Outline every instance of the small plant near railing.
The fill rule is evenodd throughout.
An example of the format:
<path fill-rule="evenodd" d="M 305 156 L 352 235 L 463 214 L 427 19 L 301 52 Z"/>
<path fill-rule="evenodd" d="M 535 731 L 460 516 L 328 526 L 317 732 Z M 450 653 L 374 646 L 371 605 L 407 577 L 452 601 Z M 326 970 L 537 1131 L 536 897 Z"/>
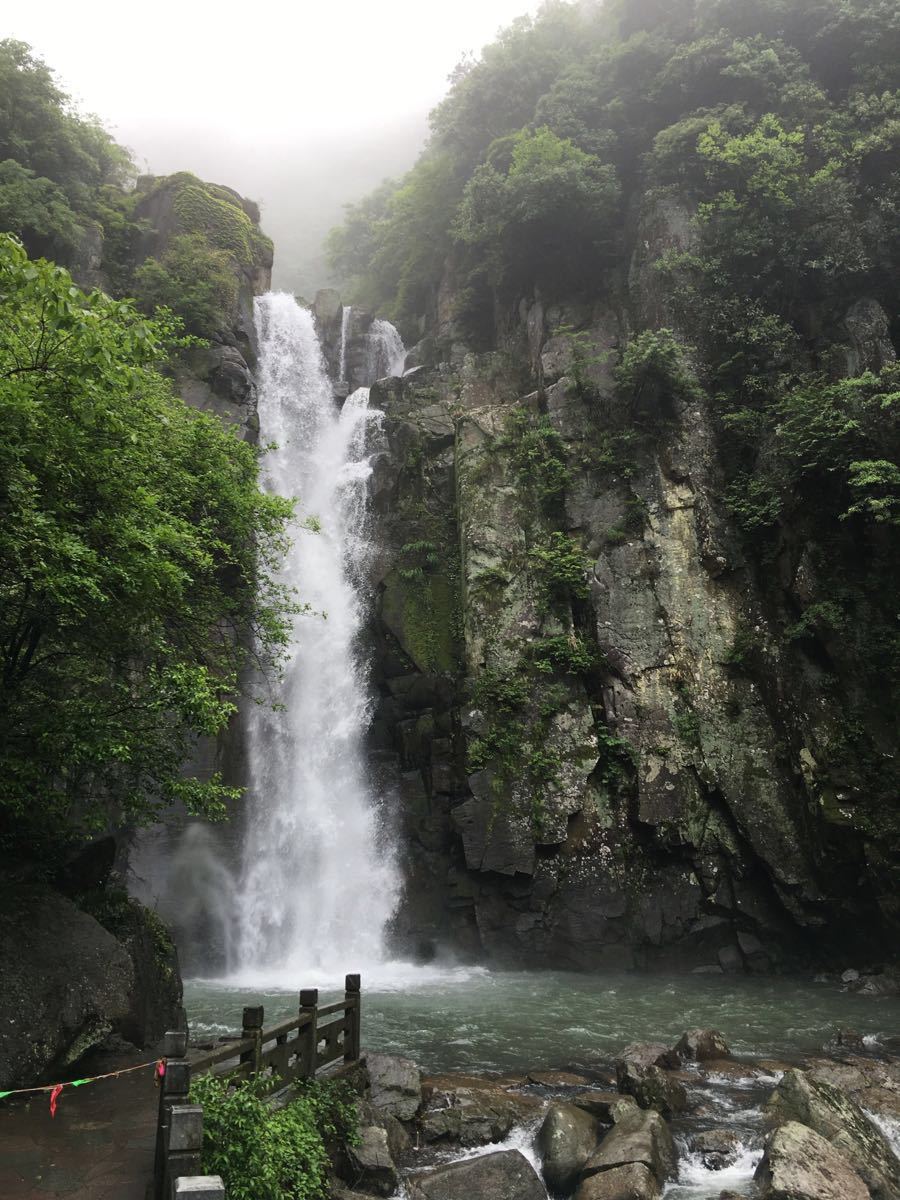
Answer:
<path fill-rule="evenodd" d="M 191 1103 L 202 1104 L 204 1122 L 202 1164 L 203 1173 L 222 1177 L 229 1200 L 326 1200 L 329 1194 L 330 1149 L 339 1143 L 354 1144 L 358 1137 L 358 1117 L 351 1088 L 344 1081 L 312 1080 L 296 1083 L 297 1096 L 281 1109 L 271 1108 L 267 1102 L 274 1082 L 262 1076 L 238 1082 L 210 1074 L 195 1079 L 190 1090 Z"/>

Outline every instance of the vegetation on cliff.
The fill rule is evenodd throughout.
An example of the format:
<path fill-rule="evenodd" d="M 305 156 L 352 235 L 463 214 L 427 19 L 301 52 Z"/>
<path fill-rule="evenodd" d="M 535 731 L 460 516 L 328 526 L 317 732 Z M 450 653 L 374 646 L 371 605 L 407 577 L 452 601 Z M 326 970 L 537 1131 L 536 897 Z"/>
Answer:
<path fill-rule="evenodd" d="M 729 475 L 728 500 L 738 524 L 765 554 L 786 524 L 805 523 L 848 550 L 865 526 L 895 523 L 900 488 L 895 366 L 876 357 L 867 374 L 848 363 L 843 319 L 848 295 L 866 295 L 892 312 L 900 282 L 900 80 L 895 53 L 900 29 L 897 12 L 869 0 L 833 0 L 788 6 L 777 0 L 702 5 L 682 0 L 674 6 L 549 3 L 534 20 L 517 21 L 478 61 L 461 70 L 448 96 L 434 112 L 432 141 L 415 168 L 392 193 L 386 187 L 349 211 L 347 223 L 330 238 L 334 266 L 358 274 L 360 294 L 408 323 L 425 311 L 433 320 L 439 291 L 450 282 L 459 334 L 477 348 L 501 337 L 520 297 L 538 292 L 546 303 L 614 293 L 627 275 L 634 218 L 640 210 L 670 199 L 692 214 L 685 248 L 664 254 L 653 267 L 716 409 Z M 659 330 L 639 332 L 618 369 L 622 391 L 632 394 L 634 419 L 692 386 L 672 337 Z M 840 624 L 852 623 L 852 609 L 872 603 L 835 575 L 831 604 Z M 887 629 L 878 617 L 878 633 L 859 647 L 875 669 L 885 664 Z M 884 593 L 888 564 L 882 540 L 871 543 Z"/>
<path fill-rule="evenodd" d="M 772 899 L 800 925 L 836 924 L 878 909 L 872 928 L 897 919 L 896 706 L 883 702 L 897 684 L 897 541 L 900 459 L 897 293 L 900 267 L 900 14 L 875 0 L 693 0 L 592 3 L 549 2 L 460 69 L 432 118 L 432 139 L 411 173 L 352 207 L 329 241 L 334 264 L 363 303 L 391 313 L 448 379 L 457 371 L 456 516 L 463 546 L 464 693 L 473 710 L 465 735 L 468 767 L 495 785 L 460 807 L 468 866 L 479 871 L 529 871 L 530 847 L 507 817 L 540 816 L 540 803 L 517 812 L 516 784 L 533 774 L 537 801 L 561 789 L 563 760 L 547 755 L 547 730 L 575 702 L 596 721 L 596 738 L 577 731 L 597 766 L 572 784 L 571 812 L 596 823 L 582 843 L 559 825 L 533 841 L 560 847 L 539 860 L 563 888 L 567 854 L 588 874 L 615 859 L 637 913 L 651 890 L 693 889 L 698 912 L 748 931 L 762 928 L 734 896 L 742 888 Z"/>
<path fill-rule="evenodd" d="M 346 224 L 331 235 L 334 266 L 359 280 L 360 296 L 409 322 L 435 302 L 448 259 L 452 258 L 463 307 L 495 298 L 506 302 L 536 283 L 551 297 L 571 298 L 575 289 L 596 293 L 598 267 L 619 265 L 633 203 L 650 189 L 674 189 L 697 203 L 709 251 L 722 272 L 709 291 L 737 282 L 733 303 L 723 305 L 720 321 L 728 322 L 745 297 L 758 301 L 757 316 L 790 320 L 803 304 L 805 288 L 827 289 L 837 278 L 870 279 L 881 296 L 896 288 L 898 87 L 897 54 L 900 22 L 895 11 L 872 0 L 835 0 L 789 5 L 777 0 L 659 3 L 572 4 L 553 0 L 535 18 L 516 21 L 476 62 L 463 65 L 449 94 L 432 114 L 432 142 L 407 178 L 350 208 Z"/>
<path fill-rule="evenodd" d="M 886 539 L 874 530 L 896 522 L 900 492 L 897 369 L 891 360 L 849 363 L 844 319 L 848 297 L 864 295 L 893 312 L 900 278 L 900 70 L 900 15 L 874 0 L 833 0 L 789 5 L 776 0 L 639 5 L 547 3 L 536 18 L 517 21 L 476 62 L 465 65 L 432 117 L 432 141 L 407 178 L 352 207 L 329 243 L 336 268 L 356 277 L 360 296 L 409 324 L 424 312 L 434 324 L 441 289 L 454 298 L 457 335 L 477 348 L 502 338 L 520 298 L 537 294 L 546 302 L 588 300 L 620 290 L 629 269 L 635 216 L 657 203 L 676 202 L 689 214 L 684 248 L 668 251 L 652 266 L 688 356 L 666 329 L 638 331 L 616 372 L 622 396 L 631 395 L 633 423 L 665 410 L 666 395 L 709 394 L 715 409 L 728 474 L 727 501 L 754 554 L 771 555 L 785 526 L 803 526 L 835 551 L 828 604 L 798 616 L 796 637 L 815 628 L 847 629 L 865 620 L 857 648 L 878 675 L 896 658 L 888 617 L 878 610 L 892 578 Z M 860 552 L 862 538 L 871 553 L 872 576 L 839 567 Z"/>

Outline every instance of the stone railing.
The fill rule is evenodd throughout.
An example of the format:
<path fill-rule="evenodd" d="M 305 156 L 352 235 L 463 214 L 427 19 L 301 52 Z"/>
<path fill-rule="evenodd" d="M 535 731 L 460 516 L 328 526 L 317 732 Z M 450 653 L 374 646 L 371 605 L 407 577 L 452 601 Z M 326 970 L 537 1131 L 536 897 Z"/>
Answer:
<path fill-rule="evenodd" d="M 202 1197 L 206 1200 L 225 1200 L 225 1190 L 219 1177 L 200 1176 L 203 1129 L 203 1107 L 189 1102 L 191 1078 L 210 1073 L 236 1080 L 261 1076 L 288 1083 L 314 1077 L 318 1070 L 340 1061 L 351 1064 L 360 1057 L 361 976 L 346 976 L 344 999 L 320 1007 L 317 988 L 300 991 L 298 1015 L 267 1030 L 264 1026 L 264 1009 L 261 1005 L 244 1007 L 241 1035 L 202 1057 L 187 1059 L 187 1032 L 174 1032 L 166 1034 L 165 1065 L 160 1096 L 154 1175 L 155 1200 L 172 1200 L 176 1197 Z"/>

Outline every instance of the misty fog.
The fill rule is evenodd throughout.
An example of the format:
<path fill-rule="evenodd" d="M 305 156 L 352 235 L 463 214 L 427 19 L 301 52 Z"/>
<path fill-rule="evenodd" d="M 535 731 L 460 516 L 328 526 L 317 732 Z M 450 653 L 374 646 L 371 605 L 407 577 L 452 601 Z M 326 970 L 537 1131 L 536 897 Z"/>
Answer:
<path fill-rule="evenodd" d="M 265 0 L 255 5 L 161 0 L 152 11 L 129 8 L 108 0 L 93 0 L 78 6 L 49 0 L 7 16 L 1 34 L 25 40 L 44 58 L 82 111 L 96 114 L 117 139 L 131 149 L 141 172 L 161 174 L 184 170 L 232 187 L 261 204 L 263 229 L 276 241 L 275 286 L 306 295 L 330 281 L 321 245 L 326 232 L 341 219 L 343 206 L 361 198 L 383 179 L 398 176 L 412 165 L 427 136 L 429 111 L 444 93 L 447 76 L 463 55 L 475 53 L 516 16 L 537 10 L 537 0 L 458 0 L 454 5 L 435 7 L 410 0 L 387 0 L 379 5 L 349 0 L 338 6 L 301 0 L 290 6 Z"/>

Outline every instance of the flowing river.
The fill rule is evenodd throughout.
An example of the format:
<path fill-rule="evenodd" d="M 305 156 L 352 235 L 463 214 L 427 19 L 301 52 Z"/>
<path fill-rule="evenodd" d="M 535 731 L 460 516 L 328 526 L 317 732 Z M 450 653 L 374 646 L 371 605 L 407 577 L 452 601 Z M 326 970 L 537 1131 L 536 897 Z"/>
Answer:
<path fill-rule="evenodd" d="M 900 1000 L 847 994 L 834 985 L 782 977 L 651 976 L 636 974 L 575 974 L 556 972 L 497 973 L 477 968 L 410 968 L 397 964 L 380 979 L 363 980 L 363 1036 L 368 1047 L 411 1057 L 426 1070 L 487 1070 L 514 1071 L 584 1065 L 612 1058 L 626 1043 L 644 1040 L 672 1042 L 688 1027 L 715 1027 L 724 1033 L 735 1053 L 760 1057 L 809 1054 L 820 1050 L 838 1026 L 851 1026 L 876 1047 L 900 1036 Z M 338 994 L 323 978 L 302 977 L 293 988 L 249 988 L 229 982 L 194 980 L 186 984 L 186 1006 L 195 1036 L 238 1031 L 244 1004 L 264 1003 L 267 1023 L 293 1014 L 300 986 L 322 985 L 322 999 Z"/>
<path fill-rule="evenodd" d="M 678 1178 L 666 1187 L 663 1200 L 717 1200 L 724 1188 L 749 1198 L 764 1136 L 763 1103 L 780 1077 L 780 1065 L 820 1054 L 838 1026 L 851 1026 L 864 1037 L 870 1051 L 900 1050 L 900 1000 L 851 994 L 835 985 L 785 977 L 652 976 L 633 974 L 573 974 L 558 972 L 495 972 L 474 968 L 413 968 L 394 963 L 383 972 L 363 981 L 363 1045 L 369 1048 L 412 1058 L 426 1071 L 524 1073 L 544 1069 L 564 1069 L 602 1080 L 616 1054 L 628 1043 L 645 1040 L 673 1044 L 687 1027 L 715 1027 L 724 1033 L 737 1059 L 774 1059 L 761 1073 L 722 1077 L 698 1075 L 688 1092 L 694 1109 L 704 1115 L 673 1120 L 672 1127 L 679 1153 Z M 338 994 L 325 978 L 302 978 L 295 988 L 246 988 L 229 981 L 193 980 L 186 985 L 186 1004 L 193 1036 L 200 1039 L 238 1031 L 243 1004 L 264 1003 L 267 1024 L 294 1014 L 299 986 L 320 983 L 325 1001 Z M 691 1147 L 691 1136 L 705 1129 L 727 1129 L 739 1139 L 739 1157 L 723 1169 L 711 1169 Z M 519 1149 L 539 1171 L 535 1138 L 540 1118 L 515 1129 L 504 1142 L 468 1151 L 462 1158 L 503 1149 Z M 887 1122 L 882 1128 L 900 1151 L 900 1124 Z"/>

